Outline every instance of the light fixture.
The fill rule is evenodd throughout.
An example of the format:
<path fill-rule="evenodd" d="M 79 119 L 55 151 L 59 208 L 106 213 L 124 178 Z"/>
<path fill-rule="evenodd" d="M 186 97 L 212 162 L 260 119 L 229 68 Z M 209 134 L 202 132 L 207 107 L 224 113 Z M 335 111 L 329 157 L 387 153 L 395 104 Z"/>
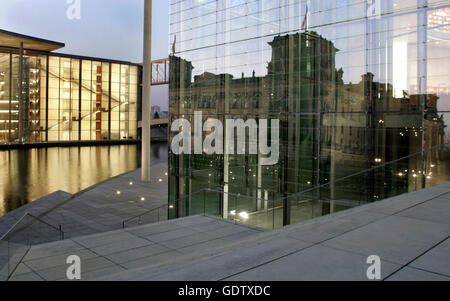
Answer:
<path fill-rule="evenodd" d="M 121 194 L 121 191 L 117 191 L 116 194 L 119 195 Z"/>
<path fill-rule="evenodd" d="M 246 212 L 243 212 L 239 213 L 239 216 L 243 219 L 247 220 L 249 217 L 248 213 Z"/>

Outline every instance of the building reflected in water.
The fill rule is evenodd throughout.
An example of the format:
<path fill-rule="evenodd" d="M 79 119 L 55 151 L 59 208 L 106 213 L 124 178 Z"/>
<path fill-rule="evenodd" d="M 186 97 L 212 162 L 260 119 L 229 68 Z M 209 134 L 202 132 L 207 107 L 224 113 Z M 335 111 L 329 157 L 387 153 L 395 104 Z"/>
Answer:
<path fill-rule="evenodd" d="M 281 119 L 280 160 L 276 166 L 260 166 L 258 155 L 170 155 L 170 200 L 180 200 L 172 212 L 172 218 L 206 212 L 224 217 L 241 212 L 256 214 L 264 210 L 261 200 L 271 202 L 273 209 L 273 226 L 279 226 L 352 207 L 423 187 L 445 182 L 450 179 L 448 147 L 422 152 L 450 142 L 448 127 L 450 106 L 450 61 L 447 55 L 450 45 L 450 35 L 441 29 L 450 25 L 430 26 L 439 21 L 433 16 L 449 13 L 446 5 L 426 9 L 408 6 L 411 1 L 397 1 L 396 8 L 391 1 L 383 1 L 379 18 L 366 18 L 367 4 L 336 5 L 337 1 L 309 1 L 309 10 L 303 1 L 282 1 L 274 5 L 272 1 L 261 0 L 241 3 L 231 7 L 224 1 L 202 4 L 185 1 L 172 1 L 171 37 L 176 51 L 171 57 L 170 92 L 170 121 L 183 117 L 193 123 L 195 111 L 202 111 L 204 120 L 215 118 L 224 121 L 231 118 Z M 310 204 L 308 213 L 291 212 L 289 198 L 295 194 L 400 159 L 398 163 L 366 173 L 344 186 L 330 185 L 329 189 L 320 193 L 321 202 Z M 206 187 L 219 191 L 202 197 L 195 193 Z M 280 214 L 274 212 L 277 207 L 282 208 Z M 172 131 L 171 139 L 178 133 Z"/>
<path fill-rule="evenodd" d="M 67 147 L 4 151 L 0 152 L 0 159 L 3 163 L 0 169 L 0 216 L 5 214 L 21 206 L 59 190 L 71 193 L 76 193 L 91 186 L 108 179 L 136 169 L 140 167 L 140 145 L 122 145 L 117 146 L 75 147 Z M 168 152 L 167 143 L 152 143 L 152 164 L 166 164 Z"/>

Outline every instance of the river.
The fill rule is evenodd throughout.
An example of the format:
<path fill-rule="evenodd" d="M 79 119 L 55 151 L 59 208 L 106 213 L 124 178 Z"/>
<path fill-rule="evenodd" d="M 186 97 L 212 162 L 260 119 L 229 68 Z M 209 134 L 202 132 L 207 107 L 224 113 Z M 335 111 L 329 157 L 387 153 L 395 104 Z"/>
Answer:
<path fill-rule="evenodd" d="M 140 168 L 140 146 L 132 145 L 114 146 L 76 147 L 61 147 L 37 149 L 0 151 L 0 217 L 15 209 L 58 190 L 62 190 L 73 194 L 112 177 Z M 152 148 L 152 163 L 167 162 L 168 154 L 167 143 L 153 143 Z"/>

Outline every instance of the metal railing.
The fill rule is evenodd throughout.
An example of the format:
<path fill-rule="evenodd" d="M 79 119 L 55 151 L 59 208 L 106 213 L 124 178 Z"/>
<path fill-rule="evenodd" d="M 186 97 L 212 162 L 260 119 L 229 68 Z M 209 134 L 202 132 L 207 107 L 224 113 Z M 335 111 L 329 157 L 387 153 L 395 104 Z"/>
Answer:
<path fill-rule="evenodd" d="M 210 189 L 203 189 L 176 201 L 169 210 L 169 217 L 179 217 L 198 214 L 215 215 L 233 221 L 267 229 L 279 228 L 294 223 L 333 213 L 429 187 L 450 181 L 450 143 L 445 143 L 386 163 L 376 162 L 377 166 L 354 173 L 312 188 L 278 197 L 279 193 L 274 193 L 263 198 L 227 192 L 223 188 L 218 190 Z M 258 195 L 265 195 L 262 191 L 254 193 Z"/>
<path fill-rule="evenodd" d="M 330 214 L 378 201 L 441 184 L 450 181 L 450 143 L 445 143 L 383 164 L 355 173 L 303 191 L 273 200 L 265 200 L 265 210 L 249 210 L 245 212 L 247 219 L 243 222 L 256 226 L 268 229 L 272 229 Z"/>
<path fill-rule="evenodd" d="M 224 191 L 223 186 L 219 189 L 206 188 L 184 196 L 163 206 L 159 207 L 127 220 L 123 224 L 124 228 L 131 226 L 146 224 L 179 217 L 194 215 L 211 215 L 223 218 L 236 223 L 241 223 L 267 229 L 274 229 L 298 222 L 333 213 L 429 187 L 449 181 L 449 168 L 450 158 L 442 158 L 439 164 L 431 162 L 439 157 L 450 156 L 450 143 L 446 143 L 389 162 L 383 163 L 378 162 L 375 167 L 358 172 L 297 193 L 291 194 L 279 198 L 273 197 L 277 194 L 273 192 L 271 200 L 268 196 L 262 197 L 250 196 Z M 264 195 L 261 190 L 259 195 Z"/>
<path fill-rule="evenodd" d="M 26 255 L 32 246 L 35 245 L 57 241 L 64 240 L 64 233 L 61 228 L 61 226 L 56 227 L 28 213 L 27 212 L 0 240 L 0 280 L 8 280 L 13 274 L 17 267 Z"/>
<path fill-rule="evenodd" d="M 140 225 L 161 222 L 159 221 L 167 220 L 168 215 L 167 211 L 168 207 L 168 204 L 165 204 L 165 205 L 149 210 L 143 213 L 125 220 L 123 221 L 122 225 L 123 229 L 130 227 L 138 226 Z"/>

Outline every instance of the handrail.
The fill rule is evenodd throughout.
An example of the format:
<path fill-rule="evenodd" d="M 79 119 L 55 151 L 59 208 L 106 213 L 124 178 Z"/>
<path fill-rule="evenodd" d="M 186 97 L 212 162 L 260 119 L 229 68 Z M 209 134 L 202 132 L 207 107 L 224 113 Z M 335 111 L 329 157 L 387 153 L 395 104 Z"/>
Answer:
<path fill-rule="evenodd" d="M 89 92 L 93 93 L 97 93 L 92 88 L 76 79 L 73 79 L 72 82 L 79 85 L 80 86 Z M 120 99 L 118 99 L 110 94 L 112 100 L 113 100 L 118 104 L 108 109 L 106 112 L 111 112 L 116 108 L 121 106 L 125 103 L 121 103 Z M 49 70 L 48 69 L 48 73 L 56 78 L 61 81 L 66 81 L 62 77 Z M 54 125 L 50 128 L 48 129 L 52 129 L 60 126 L 67 122 L 68 121 L 62 121 Z M 95 112 L 91 112 L 91 113 L 85 115 L 81 117 L 80 121 L 95 114 Z M 102 90 L 101 94 L 104 96 L 110 96 Z"/>
<path fill-rule="evenodd" d="M 375 167 L 358 172 L 338 179 L 337 180 L 320 185 L 314 187 L 298 193 L 292 194 L 287 197 L 280 198 L 272 201 L 279 201 L 294 197 L 301 196 L 309 192 L 322 188 L 329 186 L 329 185 L 341 182 L 353 177 L 364 174 L 369 172 L 374 171 L 401 161 L 416 156 L 446 146 L 450 146 L 450 142 L 443 144 L 426 149 L 422 149 L 422 151 L 414 153 L 410 155 L 385 163 Z"/>
<path fill-rule="evenodd" d="M 125 224 L 131 221 L 152 213 L 163 208 L 168 207 L 170 203 L 174 203 L 179 202 L 184 200 L 188 197 L 205 192 L 214 192 L 218 193 L 232 197 L 243 198 L 250 198 L 254 200 L 267 202 L 272 204 L 290 199 L 290 198 L 302 196 L 308 193 L 322 188 L 327 187 L 333 184 L 342 182 L 349 179 L 363 174 L 381 169 L 406 159 L 411 158 L 415 156 L 422 155 L 430 151 L 438 149 L 443 147 L 450 146 L 450 142 L 443 144 L 426 149 L 423 149 L 420 151 L 398 159 L 390 161 L 368 169 L 363 170 L 353 174 L 313 187 L 297 193 L 291 194 L 287 196 L 271 200 L 263 198 L 259 198 L 256 196 L 249 196 L 238 193 L 225 192 L 222 185 L 221 190 L 209 188 L 205 188 L 189 194 L 185 195 L 181 197 L 176 200 L 172 201 L 165 205 L 155 208 L 143 213 L 128 219 L 123 222 L 123 228 L 125 228 Z M 205 208 L 203 213 L 206 214 Z"/>
<path fill-rule="evenodd" d="M 163 208 L 165 208 L 169 206 L 169 202 L 168 204 L 163 205 L 149 210 L 145 212 L 135 216 L 123 221 L 122 225 L 124 230 L 125 227 L 125 224 L 131 221 L 142 217 L 146 215 L 150 214 Z M 197 194 L 201 192 L 209 190 L 207 187 L 206 189 L 202 189 L 193 193 L 190 194 L 192 195 Z M 176 200 L 170 202 L 176 202 L 180 201 L 186 197 L 186 196 L 182 198 L 179 198 Z"/>
<path fill-rule="evenodd" d="M 56 227 L 54 226 L 31 214 L 30 213 L 26 213 L 3 235 L 0 239 L 0 241 L 2 241 L 23 221 L 26 217 L 30 217 L 37 221 L 38 221 L 54 229 L 55 230 L 60 231 L 62 234 L 63 240 L 65 235 L 64 232 L 61 227 L 62 226 Z M 24 229 L 27 228 L 26 226 Z"/>
<path fill-rule="evenodd" d="M 7 274 L 6 274 L 5 280 L 9 280 L 14 273 L 20 263 L 32 247 L 34 245 L 51 241 L 64 240 L 65 233 L 62 230 L 61 226 L 56 227 L 45 221 L 29 213 L 26 213 L 1 237 L 0 242 L 5 243 L 7 248 L 8 254 L 5 266 L 0 266 L 0 270 L 6 267 Z M 35 234 L 27 233 L 28 229 L 34 230 L 33 225 L 37 227 L 44 225 L 46 227 L 57 234 L 51 240 L 47 237 L 42 238 L 38 230 Z M 15 256 L 20 256 L 19 261 L 11 259 Z M 16 245 L 13 249 L 16 249 L 15 252 L 11 252 L 10 247 Z M 30 237 L 34 238 L 32 243 Z M 30 217 L 29 221 L 25 220 Z M 23 237 L 20 235 L 26 235 Z"/>
<path fill-rule="evenodd" d="M 209 188 L 205 188 L 200 190 L 199 190 L 183 197 L 170 202 L 171 203 L 175 203 L 184 200 L 186 197 L 202 193 L 203 192 L 213 192 L 222 193 L 226 194 L 230 196 L 242 197 L 251 198 L 256 200 L 267 201 L 266 199 L 254 197 L 255 196 L 247 196 L 239 194 L 236 194 L 228 192 L 224 192 L 223 190 L 218 190 Z M 131 221 L 152 213 L 161 209 L 169 206 L 171 204 L 167 204 L 159 207 L 154 208 L 145 212 L 135 216 L 123 221 L 122 226 L 124 230 L 125 228 L 125 224 Z M 203 213 L 206 214 L 206 212 Z"/>
<path fill-rule="evenodd" d="M 140 218 L 145 215 L 152 213 L 158 210 L 159 211 L 160 209 L 168 206 L 168 204 L 167 204 L 159 207 L 157 207 L 147 211 L 146 212 L 130 218 L 122 222 L 123 229 L 125 228 L 125 224 L 129 222 L 138 218 Z"/>

